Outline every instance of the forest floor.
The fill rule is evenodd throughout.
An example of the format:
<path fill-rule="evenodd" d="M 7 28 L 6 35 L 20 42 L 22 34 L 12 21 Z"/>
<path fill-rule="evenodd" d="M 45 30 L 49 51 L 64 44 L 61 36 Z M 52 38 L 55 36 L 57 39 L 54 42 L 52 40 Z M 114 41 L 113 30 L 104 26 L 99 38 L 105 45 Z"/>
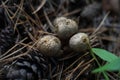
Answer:
<path fill-rule="evenodd" d="M 90 45 L 94 48 L 102 48 L 113 53 L 118 56 L 120 56 L 120 5 L 120 1 L 118 0 L 3 0 L 1 1 L 0 2 L 0 65 L 0 69 L 2 77 L 0 79 L 7 80 L 6 75 L 7 73 L 3 74 L 4 71 L 3 68 L 6 65 L 8 65 L 19 59 L 20 57 L 28 55 L 29 53 L 32 49 L 37 50 L 36 45 L 35 45 L 38 39 L 39 41 L 40 36 L 48 34 L 49 35 L 58 35 L 54 33 L 52 29 L 54 26 L 53 21 L 58 17 L 65 17 L 71 19 L 73 19 L 78 24 L 79 32 L 82 32 L 88 34 L 90 39 Z M 46 78 L 46 79 L 51 80 L 105 80 L 105 78 L 102 73 L 91 73 L 94 69 L 98 68 L 98 66 L 96 62 L 89 52 L 90 51 L 83 52 L 77 53 L 79 52 L 74 52 L 66 45 L 68 40 L 61 40 L 61 42 L 66 44 L 61 45 L 64 52 L 60 57 L 56 57 L 48 56 L 50 57 L 45 57 L 47 61 L 48 65 L 48 73 L 42 73 L 46 75 Z M 110 80 L 120 80 L 120 76 L 118 72 L 108 72 L 110 71 L 106 72 Z M 101 60 L 98 56 L 97 58 L 101 65 L 105 65 L 105 61 Z M 32 80 L 37 80 L 37 79 L 33 78 Z M 31 80 L 32 79 L 25 79 L 27 80 Z M 9 80 L 14 80 L 12 79 L 8 79 Z M 44 78 L 41 80 L 45 79 L 45 76 Z"/>

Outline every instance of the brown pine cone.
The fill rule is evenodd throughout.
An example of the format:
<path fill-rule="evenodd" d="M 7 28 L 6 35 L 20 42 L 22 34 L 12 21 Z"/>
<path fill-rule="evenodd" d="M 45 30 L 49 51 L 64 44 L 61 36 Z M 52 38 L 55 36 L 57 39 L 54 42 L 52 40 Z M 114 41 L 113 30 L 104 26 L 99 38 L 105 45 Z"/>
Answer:
<path fill-rule="evenodd" d="M 11 47 L 13 46 L 15 42 L 14 33 L 13 29 L 9 26 L 7 27 L 6 28 L 1 30 L 0 35 L 0 51 L 2 55 L 5 51 L 6 51 Z"/>
<path fill-rule="evenodd" d="M 5 65 L 2 71 L 2 80 L 38 80 L 47 79 L 48 66 L 45 58 L 42 54 L 36 51 L 31 51 L 33 52 L 29 52 L 31 53 L 25 56 L 21 57 L 18 59 L 9 64 Z"/>
<path fill-rule="evenodd" d="M 15 42 L 14 33 L 13 27 L 12 24 L 7 15 L 5 12 L 6 11 L 2 8 L 0 8 L 0 23 L 1 21 L 0 28 L 0 54 L 2 54 L 8 50 L 9 48 L 13 46 Z"/>

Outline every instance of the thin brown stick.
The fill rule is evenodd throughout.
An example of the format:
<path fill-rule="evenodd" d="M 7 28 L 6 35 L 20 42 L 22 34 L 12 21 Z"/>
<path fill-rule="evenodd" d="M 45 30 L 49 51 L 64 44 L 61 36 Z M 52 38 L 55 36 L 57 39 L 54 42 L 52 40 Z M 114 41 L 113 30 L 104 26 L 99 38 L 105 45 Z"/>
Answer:
<path fill-rule="evenodd" d="M 42 0 L 42 2 L 38 7 L 33 13 L 34 15 L 36 13 L 45 5 L 46 1 L 47 0 Z"/>

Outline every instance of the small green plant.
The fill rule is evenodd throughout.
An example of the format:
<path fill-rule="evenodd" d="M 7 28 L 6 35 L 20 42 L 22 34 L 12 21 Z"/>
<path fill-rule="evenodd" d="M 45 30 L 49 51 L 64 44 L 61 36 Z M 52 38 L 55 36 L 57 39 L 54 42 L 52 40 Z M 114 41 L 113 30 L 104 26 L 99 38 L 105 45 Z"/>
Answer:
<path fill-rule="evenodd" d="M 107 76 L 106 71 L 120 71 L 120 57 L 117 56 L 110 52 L 106 50 L 103 49 L 100 49 L 100 48 L 91 48 L 91 51 L 93 58 L 95 58 L 95 59 L 98 65 L 99 65 L 99 68 L 98 68 L 92 71 L 92 73 L 102 72 L 104 74 L 106 80 L 109 80 L 108 76 Z M 98 61 L 95 55 L 96 55 L 101 58 L 102 60 L 106 61 L 106 64 L 102 66 L 100 64 Z M 94 54 L 96 54 L 94 55 Z"/>

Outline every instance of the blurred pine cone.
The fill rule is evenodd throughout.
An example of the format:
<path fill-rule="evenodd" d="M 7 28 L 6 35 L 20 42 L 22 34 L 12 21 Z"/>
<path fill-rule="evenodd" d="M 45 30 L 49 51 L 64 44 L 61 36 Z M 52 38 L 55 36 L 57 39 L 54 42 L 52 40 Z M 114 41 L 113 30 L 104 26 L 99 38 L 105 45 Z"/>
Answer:
<path fill-rule="evenodd" d="M 0 8 L 0 23 L 1 21 L 0 28 L 0 54 L 2 54 L 8 50 L 9 48 L 13 46 L 15 42 L 14 31 L 12 24 L 7 15 L 5 12 L 6 11 L 2 8 Z"/>
<path fill-rule="evenodd" d="M 14 37 L 14 33 L 13 29 L 9 26 L 7 26 L 7 27 L 1 30 L 0 35 L 0 53 L 2 54 L 6 51 L 12 46 L 14 45 L 15 41 Z"/>
<path fill-rule="evenodd" d="M 5 65 L 2 71 L 2 80 L 38 80 L 47 79 L 47 76 L 46 78 L 48 69 L 47 63 L 44 56 L 40 53 L 36 51 L 31 51 L 33 52 L 29 52 L 31 53 L 25 56 L 21 57 L 13 62 L 9 64 Z"/>

